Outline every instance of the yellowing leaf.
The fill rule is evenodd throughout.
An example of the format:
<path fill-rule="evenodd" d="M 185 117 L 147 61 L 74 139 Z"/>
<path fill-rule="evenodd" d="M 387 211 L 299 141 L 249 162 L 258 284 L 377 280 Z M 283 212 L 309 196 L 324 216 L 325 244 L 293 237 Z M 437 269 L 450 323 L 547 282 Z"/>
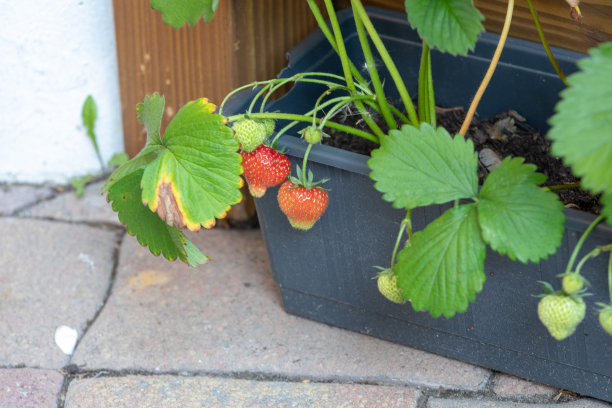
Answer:
<path fill-rule="evenodd" d="M 223 116 L 213 113 L 216 107 L 204 98 L 188 103 L 179 111 L 168 126 L 162 138 L 162 146 L 156 159 L 146 166 L 142 180 L 142 200 L 168 224 L 181 228 L 185 226 L 194 232 L 202 226 L 209 228 L 215 224 L 215 219 L 224 217 L 230 206 L 239 202 L 241 198 L 240 188 L 242 184 L 241 156 L 237 152 L 238 148 L 231 129 L 225 126 Z"/>

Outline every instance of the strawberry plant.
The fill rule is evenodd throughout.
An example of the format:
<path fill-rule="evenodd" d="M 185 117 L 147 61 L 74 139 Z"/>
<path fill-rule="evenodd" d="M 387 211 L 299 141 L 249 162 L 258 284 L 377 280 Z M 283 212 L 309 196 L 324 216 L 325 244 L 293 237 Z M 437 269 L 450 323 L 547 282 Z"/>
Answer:
<path fill-rule="evenodd" d="M 162 136 L 159 129 L 165 100 L 155 93 L 138 106 L 138 117 L 147 130 L 147 144 L 140 153 L 113 173 L 103 188 L 127 230 L 154 253 L 196 265 L 208 259 L 186 239 L 180 228 L 209 228 L 240 200 L 241 174 L 256 198 L 278 184 L 278 205 L 292 227 L 308 232 L 322 216 L 334 194 L 323 189 L 308 165 L 309 150 L 326 136 L 325 129 L 340 130 L 378 144 L 368 162 L 370 176 L 383 199 L 407 215 L 397 235 L 391 261 L 376 278 L 382 294 L 397 304 L 409 300 L 413 309 L 448 318 L 467 310 L 485 284 L 485 260 L 487 248 L 520 263 L 539 262 L 556 252 L 563 238 L 565 217 L 556 190 L 576 187 L 568 185 L 541 187 L 547 178 L 521 157 L 506 157 L 479 185 L 478 158 L 472 140 L 466 137 L 471 120 L 500 58 L 512 19 L 514 0 L 509 0 L 504 28 L 490 66 L 472 102 L 460 131 L 453 135 L 437 125 L 434 83 L 432 75 L 432 50 L 459 56 L 472 51 L 481 32 L 483 16 L 470 0 L 404 0 L 408 19 L 422 39 L 422 52 L 417 82 L 418 93 L 415 104 L 397 67 L 359 0 L 350 1 L 367 74 L 357 68 L 347 55 L 343 36 L 331 0 L 324 0 L 329 24 L 314 0 L 307 0 L 320 28 L 339 58 L 342 73 L 310 72 L 245 85 L 229 93 L 218 109 L 204 98 L 189 103 L 177 113 Z M 553 57 L 533 11 L 534 20 L 554 67 L 568 86 L 551 121 L 552 153 L 563 158 L 581 180 L 581 185 L 595 194 L 602 194 L 602 214 L 584 236 L 605 219 L 612 225 L 612 115 L 611 104 L 612 44 L 603 44 L 580 63 L 580 72 L 565 78 Z M 578 243 L 563 279 L 563 290 L 545 295 L 538 308 L 538 315 L 553 337 L 563 339 L 575 331 L 587 308 L 582 298 L 586 281 L 580 274 L 581 266 L 590 258 L 611 250 L 610 246 L 595 248 L 573 268 L 584 239 Z M 272 95 L 289 83 L 299 83 L 325 87 L 312 108 L 301 114 L 267 111 L 266 106 Z M 204 0 L 165 1 L 152 0 L 151 5 L 163 13 L 165 22 L 177 27 L 187 22 L 192 25 L 202 16 L 210 21 L 218 1 Z M 307 148 L 301 166 L 296 166 L 296 175 L 292 177 L 287 159 L 274 149 L 281 135 L 301 124 Z M 412 232 L 411 213 L 415 208 L 443 204 L 445 211 L 421 230 Z M 225 117 L 223 109 L 227 100 L 240 91 L 257 88 L 247 111 Z M 355 106 L 368 130 L 356 129 L 335 121 L 348 106 Z M 600 304 L 600 323 L 609 333 L 612 303 L 612 279 L 610 275 L 611 305 Z M 400 96 L 400 108 L 387 102 L 390 87 Z M 378 114 L 389 131 L 383 131 L 370 112 Z M 384 66 L 391 80 L 383 81 L 378 69 Z M 274 134 L 275 121 L 281 120 L 283 124 Z M 373 47 L 383 63 L 375 62 Z M 579 13 L 577 2 L 571 6 Z"/>

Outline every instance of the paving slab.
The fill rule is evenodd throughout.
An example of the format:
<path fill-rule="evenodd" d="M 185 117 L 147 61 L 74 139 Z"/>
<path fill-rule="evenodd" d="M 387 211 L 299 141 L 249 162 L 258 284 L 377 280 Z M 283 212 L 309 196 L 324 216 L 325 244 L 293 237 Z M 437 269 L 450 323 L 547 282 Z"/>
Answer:
<path fill-rule="evenodd" d="M 43 368 L 58 368 L 64 365 L 68 358 L 55 344 L 54 335 L 57 327 L 63 325 L 71 327 L 81 333 L 102 303 L 110 279 L 113 263 L 113 253 L 116 240 L 116 232 L 86 226 L 19 218 L 1 218 L 0 226 L 0 366 L 22 365 Z"/>
<path fill-rule="evenodd" d="M 402 387 L 359 385 L 300 383 L 261 381 L 221 378 L 166 376 L 129 376 L 125 377 L 86 379 L 71 382 L 67 394 L 65 408 L 97 408 L 104 406 L 119 408 L 147 407 L 184 408 L 190 407 L 275 408 L 291 407 L 310 408 L 324 407 L 345 408 L 385 408 L 390 407 L 415 408 L 419 394 L 418 390 Z"/>
<path fill-rule="evenodd" d="M 588 399 L 581 399 L 574 401 L 562 403 L 525 403 L 505 401 L 491 401 L 475 399 L 465 399 L 459 400 L 436 398 L 428 399 L 427 408 L 610 408 L 610 404 L 604 402 Z"/>
<path fill-rule="evenodd" d="M 112 209 L 111 205 L 106 200 L 106 196 L 101 194 L 100 191 L 105 181 L 100 181 L 86 186 L 84 196 L 78 197 L 74 191 L 70 190 L 58 195 L 50 200 L 44 201 L 29 208 L 19 213 L 22 216 L 42 218 L 47 218 L 75 222 L 106 223 L 121 225 L 116 214 Z"/>
<path fill-rule="evenodd" d="M 495 376 L 493 383 L 493 392 L 497 395 L 504 398 L 530 399 L 541 398 L 551 398 L 557 394 L 558 389 L 550 386 L 532 382 L 514 376 L 503 374 L 499 374 Z"/>
<path fill-rule="evenodd" d="M 27 368 L 20 369 L 0 369 L 0 408 L 51 408 L 56 407 L 57 395 L 59 394 L 63 381 L 63 377 L 59 372 L 51 370 L 43 370 Z"/>
<path fill-rule="evenodd" d="M 73 362 L 91 369 L 138 370 L 163 373 L 185 371 L 211 373 L 255 372 L 301 379 L 355 381 L 382 384 L 410 384 L 475 390 L 483 388 L 490 374 L 488 370 L 407 347 L 289 315 L 282 308 L 278 286 L 274 283 L 260 232 L 213 229 L 190 235 L 195 244 L 214 259 L 205 265 L 192 269 L 179 262 L 170 262 L 152 255 L 132 237 L 126 237 L 123 243 L 114 289 L 105 307 L 77 349 Z"/>
<path fill-rule="evenodd" d="M 0 215 L 10 215 L 22 208 L 53 196 L 56 192 L 50 187 L 44 186 L 22 185 L 0 185 Z"/>

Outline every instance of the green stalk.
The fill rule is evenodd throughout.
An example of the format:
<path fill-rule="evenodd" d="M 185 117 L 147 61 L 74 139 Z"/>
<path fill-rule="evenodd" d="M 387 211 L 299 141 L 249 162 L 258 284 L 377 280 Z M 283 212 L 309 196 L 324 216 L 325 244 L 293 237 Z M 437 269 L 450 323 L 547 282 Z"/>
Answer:
<path fill-rule="evenodd" d="M 358 101 L 364 101 L 365 98 L 372 98 L 370 97 L 356 97 L 354 98 L 350 98 L 346 100 L 343 100 L 335 104 L 320 121 L 320 127 L 324 127 L 328 120 L 332 117 L 343 107 L 348 103 Z"/>
<path fill-rule="evenodd" d="M 349 101 L 353 99 L 350 97 L 343 96 L 341 97 L 337 97 L 326 101 L 319 106 L 318 109 L 321 110 L 331 105 L 343 100 Z M 294 126 L 300 122 L 298 121 L 294 121 L 288 124 L 284 127 L 278 132 L 277 132 L 275 137 L 272 142 L 272 144 L 276 143 L 279 137 Z M 316 111 L 313 109 L 305 113 L 305 116 L 312 117 Z M 366 132 L 366 134 L 370 135 L 370 138 L 366 138 L 369 140 L 374 140 L 370 139 L 376 137 Z M 374 98 L 371 95 L 370 98 Z M 358 98 L 363 98 L 362 96 Z M 316 123 L 316 119 L 314 122 Z"/>
<path fill-rule="evenodd" d="M 372 84 L 374 88 L 381 111 L 382 115 L 390 129 L 396 129 L 397 125 L 390 110 L 384 91 L 369 44 L 368 38 L 362 23 L 361 19 L 358 14 L 354 13 L 354 18 L 359 39 Z"/>
<path fill-rule="evenodd" d="M 390 108 L 395 115 L 404 123 L 406 124 L 410 122 L 409 118 L 407 117 L 400 111 L 392 105 L 390 105 Z"/>
<path fill-rule="evenodd" d="M 419 127 L 419 121 L 413 104 L 407 89 L 396 66 L 370 20 L 360 0 L 353 0 L 352 3 L 354 13 L 357 13 L 361 19 L 371 39 L 389 72 L 397 88 L 405 107 L 411 122 L 415 127 Z"/>
<path fill-rule="evenodd" d="M 595 219 L 589 226 L 582 235 L 572 253 L 565 272 L 567 274 L 571 272 L 576 259 L 581 248 L 588 236 L 596 226 L 598 224 L 606 217 L 601 215 Z"/>
<path fill-rule="evenodd" d="M 608 280 L 609 288 L 610 304 L 612 307 L 612 253 L 611 251 L 610 255 L 608 267 Z"/>
<path fill-rule="evenodd" d="M 580 271 L 582 267 L 589 259 L 597 256 L 603 251 L 612 251 L 612 243 L 611 245 L 607 245 L 602 247 L 595 248 L 582 258 L 576 268 L 576 272 L 574 273 L 580 274 Z"/>
<path fill-rule="evenodd" d="M 570 189 L 580 188 L 582 184 L 578 183 L 569 183 L 565 184 L 562 184 L 558 185 L 546 186 L 542 188 L 551 191 L 557 191 L 561 190 Z"/>
<path fill-rule="evenodd" d="M 307 1 L 316 20 L 318 25 L 332 47 L 334 51 L 338 52 L 337 44 L 333 34 L 328 27 L 323 16 L 318 7 L 315 0 L 307 0 Z M 367 82 L 365 80 L 353 63 L 349 59 L 350 70 L 352 74 L 358 82 L 365 83 Z"/>
<path fill-rule="evenodd" d="M 421 121 L 436 126 L 436 122 L 435 99 L 433 89 L 433 85 L 430 48 L 424 39 L 422 42 L 422 51 L 418 86 L 419 90 L 418 95 L 418 110 Z"/>
<path fill-rule="evenodd" d="M 324 0 L 329 16 L 337 47 L 337 53 L 340 58 L 347 86 L 352 94 L 356 92 L 355 86 L 350 68 L 350 61 L 345 46 L 344 41 L 333 5 L 332 0 Z M 384 132 L 380 128 L 371 117 L 370 117 L 362 103 L 356 103 L 357 108 L 361 111 L 364 120 L 377 137 L 379 139 L 385 136 Z"/>
<path fill-rule="evenodd" d="M 302 122 L 312 122 L 312 117 L 305 115 L 282 113 L 251 113 L 248 117 L 255 119 L 273 119 L 288 120 Z M 333 122 L 327 122 L 326 127 L 334 129 L 358 136 L 374 142 L 379 143 L 377 138 L 372 134 L 344 125 Z M 228 123 L 247 118 L 246 114 L 238 114 L 226 118 Z M 317 124 L 321 121 L 317 119 L 316 118 Z"/>
<path fill-rule="evenodd" d="M 548 44 L 543 31 L 541 27 L 540 22 L 535 9 L 533 5 L 531 0 L 526 0 L 528 4 L 534 23 L 540 38 L 540 40 L 544 48 L 553 67 L 557 73 L 559 77 L 566 87 L 569 86 L 565 75 L 558 64 Z"/>
<path fill-rule="evenodd" d="M 408 210 L 407 214 L 405 218 L 401 223 L 399 232 L 397 236 L 394 248 L 392 253 L 391 264 L 391 269 L 393 270 L 395 263 L 397 252 L 404 232 L 408 227 L 409 241 L 410 241 L 412 237 L 411 215 L 411 210 Z"/>
<path fill-rule="evenodd" d="M 308 157 L 313 145 L 309 143 L 307 148 L 304 154 L 302 167 L 301 176 L 301 181 L 303 186 L 308 186 L 306 172 L 307 165 L 307 161 Z"/>

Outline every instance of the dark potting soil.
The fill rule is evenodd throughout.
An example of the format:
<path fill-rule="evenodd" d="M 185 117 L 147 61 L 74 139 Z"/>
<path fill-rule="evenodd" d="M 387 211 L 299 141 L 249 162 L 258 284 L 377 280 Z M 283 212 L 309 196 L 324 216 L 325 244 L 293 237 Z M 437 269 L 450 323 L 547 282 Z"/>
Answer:
<path fill-rule="evenodd" d="M 481 183 L 489 172 L 487 167 L 491 168 L 491 162 L 496 162 L 508 156 L 524 158 L 526 163 L 536 164 L 539 172 L 547 176 L 544 186 L 578 183 L 579 179 L 573 176 L 569 167 L 563 165 L 562 160 L 550 154 L 551 141 L 529 125 L 521 115 L 514 111 L 508 111 L 491 118 L 482 119 L 474 117 L 467 133 L 467 137 L 471 138 L 479 155 L 479 175 Z M 322 139 L 324 144 L 366 155 L 378 147 L 375 143 L 359 137 L 330 129 L 326 132 L 332 137 Z M 565 206 L 596 214 L 600 213 L 601 207 L 598 198 L 583 190 L 574 188 L 556 191 Z M 451 135 L 457 134 L 466 115 L 462 107 L 445 109 L 437 108 L 437 124 L 447 129 Z M 356 108 L 353 106 L 343 109 L 333 120 L 365 131 L 369 129 Z M 384 132 L 389 132 L 386 123 L 373 111 L 372 116 Z"/>

